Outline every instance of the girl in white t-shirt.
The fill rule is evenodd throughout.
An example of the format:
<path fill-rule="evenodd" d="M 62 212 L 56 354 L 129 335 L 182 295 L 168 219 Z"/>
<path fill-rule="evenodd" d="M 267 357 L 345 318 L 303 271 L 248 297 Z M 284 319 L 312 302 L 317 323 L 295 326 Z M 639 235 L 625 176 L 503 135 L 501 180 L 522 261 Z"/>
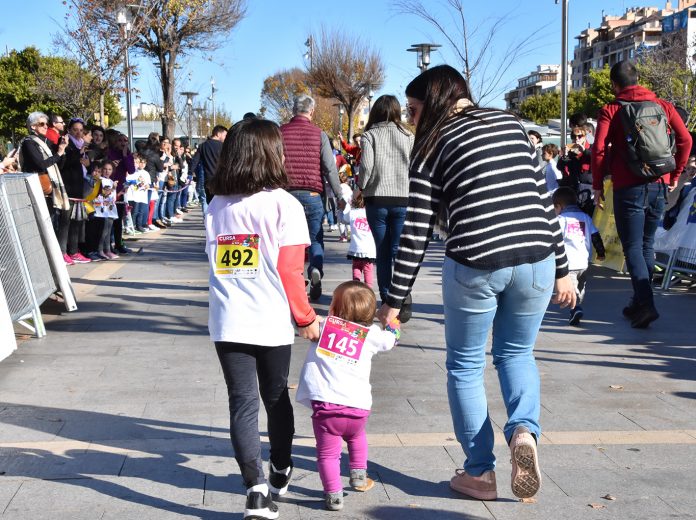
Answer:
<path fill-rule="evenodd" d="M 394 348 L 400 334 L 399 324 L 396 320 L 384 330 L 373 322 L 376 310 L 376 299 L 373 290 L 358 280 L 341 283 L 335 290 L 329 310 L 329 317 L 324 321 L 319 341 L 310 345 L 300 377 L 296 399 L 313 410 L 312 418 L 316 441 L 318 466 L 327 509 L 335 511 L 343 509 L 343 489 L 340 471 L 340 462 L 343 439 L 347 443 L 349 455 L 350 485 L 356 491 L 366 491 L 374 487 L 374 481 L 367 477 L 367 456 L 368 448 L 365 428 L 372 404 L 370 380 L 371 360 L 374 354 Z"/>
<path fill-rule="evenodd" d="M 351 201 L 353 196 L 353 191 L 348 182 L 350 169 L 350 165 L 346 165 L 342 166 L 338 174 L 340 183 L 341 191 L 338 202 L 338 207 L 340 211 L 337 219 L 339 222 L 338 227 L 340 234 L 339 242 L 348 242 L 348 228 L 350 224 L 349 220 L 342 215 L 341 212 L 345 213 L 350 210 Z"/>
<path fill-rule="evenodd" d="M 352 260 L 352 264 L 353 280 L 363 280 L 368 286 L 372 287 L 374 276 L 374 269 L 376 258 L 376 247 L 371 229 L 367 220 L 364 200 L 360 190 L 357 190 L 353 193 L 351 202 L 343 211 L 343 218 L 350 223 L 350 230 L 351 230 L 349 251 L 347 257 Z"/>
<path fill-rule="evenodd" d="M 93 217 L 100 219 L 101 223 L 97 253 L 103 259 L 112 260 L 120 257 L 111 250 L 111 239 L 114 220 L 118 218 L 116 206 L 115 185 L 114 181 L 108 178 L 101 178 L 101 193 L 94 201 L 95 212 Z"/>
<path fill-rule="evenodd" d="M 302 337 L 315 340 L 319 337 L 319 322 L 307 299 L 303 273 L 305 248 L 311 243 L 302 204 L 282 188 L 288 183 L 283 164 L 283 144 L 279 127 L 273 122 L 255 118 L 242 121 L 233 126 L 223 144 L 216 175 L 209 181 L 209 188 L 214 196 L 205 215 L 206 245 L 210 268 L 209 285 L 209 331 L 217 352 L 228 389 L 231 441 L 247 492 L 244 519 L 278 519 L 278 509 L 268 493 L 284 494 L 287 490 L 292 471 L 291 453 L 294 424 L 292 405 L 288 394 L 287 383 L 295 324 Z M 258 426 L 259 391 L 267 413 L 270 445 L 269 481 L 264 477 Z"/>

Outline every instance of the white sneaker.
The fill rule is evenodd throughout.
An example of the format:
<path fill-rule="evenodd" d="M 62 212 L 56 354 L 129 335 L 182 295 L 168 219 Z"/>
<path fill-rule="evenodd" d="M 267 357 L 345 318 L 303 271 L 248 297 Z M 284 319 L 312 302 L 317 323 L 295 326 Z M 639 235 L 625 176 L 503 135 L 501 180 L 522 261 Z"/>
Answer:
<path fill-rule="evenodd" d="M 161 228 L 159 228 L 153 224 L 151 224 L 147 227 L 152 231 L 156 231 L 160 229 Z"/>
<path fill-rule="evenodd" d="M 182 223 L 183 221 L 184 220 L 178 217 L 172 217 L 170 220 L 171 222 L 176 223 Z"/>
<path fill-rule="evenodd" d="M 176 212 L 178 215 L 182 215 L 184 212 L 180 209 L 176 209 Z"/>

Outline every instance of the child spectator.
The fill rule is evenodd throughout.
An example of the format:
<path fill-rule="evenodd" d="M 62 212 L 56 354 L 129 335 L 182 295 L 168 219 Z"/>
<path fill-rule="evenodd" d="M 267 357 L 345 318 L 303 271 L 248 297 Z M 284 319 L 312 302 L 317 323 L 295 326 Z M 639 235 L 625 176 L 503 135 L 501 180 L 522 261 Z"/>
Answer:
<path fill-rule="evenodd" d="M 352 260 L 353 280 L 358 281 L 362 280 L 371 288 L 373 284 L 374 265 L 376 260 L 376 247 L 370 227 L 367 220 L 364 200 L 360 190 L 355 190 L 351 203 L 346 205 L 343 214 L 343 219 L 349 222 L 351 231 L 349 250 L 347 257 Z"/>
<path fill-rule="evenodd" d="M 586 282 L 586 276 L 593 245 L 597 252 L 597 259 L 603 261 L 605 257 L 605 248 L 599 232 L 594 225 L 591 218 L 577 206 L 577 197 L 574 191 L 568 187 L 560 187 L 553 194 L 553 203 L 564 239 L 564 243 L 569 264 L 568 268 L 570 277 L 574 285 L 577 297 L 576 306 L 570 310 L 569 325 L 578 325 L 583 316 L 583 311 L 581 304 L 584 298 Z"/>
<path fill-rule="evenodd" d="M 234 124 L 223 145 L 216 175 L 208 183 L 209 190 L 214 195 L 205 215 L 206 245 L 210 268 L 209 285 L 209 328 L 228 388 L 230 419 L 230 436 L 247 494 L 244 519 L 278 519 L 278 509 L 268 491 L 281 495 L 287 491 L 293 468 L 291 453 L 294 430 L 293 412 L 287 385 L 295 322 L 302 337 L 315 341 L 319 338 L 319 323 L 306 295 L 303 272 L 305 248 L 311 243 L 302 205 L 282 187 L 288 185 L 283 163 L 283 142 L 279 127 L 271 121 L 253 118 Z M 269 477 L 267 482 L 262 466 L 258 420 L 259 392 L 266 408 L 270 454 Z"/>
<path fill-rule="evenodd" d="M 103 259 L 112 260 L 120 257 L 112 251 L 111 240 L 113 225 L 114 220 L 118 218 L 118 213 L 116 207 L 116 198 L 114 188 L 114 182 L 107 178 L 101 178 L 101 194 L 94 200 L 95 211 L 94 218 L 101 222 L 97 253 Z"/>
<path fill-rule="evenodd" d="M 145 169 L 147 158 L 141 153 L 135 153 L 134 160 L 136 169 L 134 173 L 127 175 L 126 182 L 129 186 L 127 198 L 131 207 L 132 218 L 135 229 L 138 233 L 148 232 L 147 226 L 149 191 L 151 181 L 149 173 Z"/>
<path fill-rule="evenodd" d="M 361 282 L 349 281 L 341 284 L 335 289 L 329 311 L 329 317 L 323 323 L 321 335 L 317 343 L 313 343 L 308 351 L 300 377 L 296 400 L 313 409 L 312 420 L 316 439 L 318 468 L 324 492 L 326 509 L 336 511 L 343 509 L 343 490 L 340 471 L 340 460 L 343 440 L 347 442 L 349 452 L 350 484 L 354 490 L 364 492 L 374 487 L 374 481 L 367 476 L 368 447 L 365 428 L 372 404 L 370 380 L 371 360 L 374 354 L 392 349 L 400 335 L 398 320 L 393 323 L 385 330 L 373 322 L 376 310 L 376 300 L 373 290 Z"/>
<path fill-rule="evenodd" d="M 348 226 L 350 225 L 350 221 L 344 218 L 343 214 L 347 215 L 350 210 L 350 206 L 353 195 L 353 191 L 349 183 L 349 176 L 350 166 L 346 164 L 338 173 L 341 190 L 337 204 L 340 211 L 338 221 L 338 228 L 340 233 L 339 242 L 348 242 Z"/>
<path fill-rule="evenodd" d="M 542 157 L 546 164 L 544 172 L 545 172 L 546 184 L 549 193 L 553 193 L 559 186 L 558 182 L 563 176 L 561 172 L 557 167 L 557 163 L 559 152 L 559 148 L 554 144 L 547 144 L 542 147 Z"/>

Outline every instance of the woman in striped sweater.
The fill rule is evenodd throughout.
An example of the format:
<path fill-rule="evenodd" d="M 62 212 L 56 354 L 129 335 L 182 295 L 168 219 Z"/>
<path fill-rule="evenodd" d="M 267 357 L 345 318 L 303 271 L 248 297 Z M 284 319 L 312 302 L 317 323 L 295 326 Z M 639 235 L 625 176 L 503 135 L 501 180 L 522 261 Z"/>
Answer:
<path fill-rule="evenodd" d="M 409 203 L 386 303 L 379 312 L 381 321 L 395 319 L 406 296 L 410 293 L 437 219 L 448 234 L 442 280 L 447 352 L 448 394 L 455 432 L 466 456 L 463 470 L 458 470 L 450 484 L 453 489 L 480 500 L 496 500 L 494 437 L 484 389 L 485 352 L 489 330 L 493 329 L 492 353 L 508 415 L 504 433 L 512 452 L 512 492 L 519 497 L 532 497 L 539 489 L 541 477 L 537 461 L 536 440 L 539 436 L 540 381 L 532 349 L 555 285 L 554 302 L 573 307 L 575 295 L 569 280 L 563 238 L 546 188 L 543 172 L 537 169 L 536 155 L 521 124 L 512 114 L 499 110 L 475 107 L 465 80 L 454 68 L 444 65 L 427 70 L 412 81 L 406 89 L 409 114 L 417 128 L 410 166 Z"/>

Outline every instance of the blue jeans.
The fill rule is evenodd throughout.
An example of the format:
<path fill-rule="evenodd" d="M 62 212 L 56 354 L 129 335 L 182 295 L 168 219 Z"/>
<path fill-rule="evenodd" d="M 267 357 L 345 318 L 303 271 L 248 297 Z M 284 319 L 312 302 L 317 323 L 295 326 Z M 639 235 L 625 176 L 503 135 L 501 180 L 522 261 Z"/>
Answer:
<path fill-rule="evenodd" d="M 540 380 L 533 352 L 534 344 L 552 293 L 555 279 L 555 263 L 554 254 L 542 261 L 494 270 L 479 270 L 462 265 L 447 257 L 444 261 L 442 279 L 447 355 L 446 363 L 448 397 L 456 436 L 466 455 L 464 467 L 467 473 L 476 476 L 495 468 L 494 435 L 488 411 L 484 382 L 484 372 L 489 331 L 493 329 L 492 352 L 493 363 L 496 368 L 508 419 L 503 430 L 508 444 L 516 427 L 525 426 L 538 438 L 540 434 L 539 418 L 540 410 Z"/>
<path fill-rule="evenodd" d="M 139 229 L 147 227 L 148 209 L 148 204 L 141 202 L 130 202 L 132 210 L 132 218 L 134 227 Z"/>
<path fill-rule="evenodd" d="M 171 219 L 176 216 L 175 210 L 177 209 L 177 201 L 179 197 L 179 193 L 174 191 L 170 191 L 165 194 L 166 198 L 164 206 L 164 216 Z M 173 190 L 178 189 L 175 187 L 169 189 Z"/>
<path fill-rule="evenodd" d="M 640 305 L 653 305 L 652 281 L 655 257 L 654 248 L 654 237 L 665 206 L 666 189 L 662 181 L 614 190 L 613 198 L 616 227 L 623 249 L 634 292 L 633 303 Z"/>
<path fill-rule="evenodd" d="M 208 204 L 205 189 L 205 178 L 203 174 L 199 172 L 198 179 L 196 182 L 196 191 L 199 197 L 199 201 L 201 206 L 202 212 L 205 215 L 207 212 Z"/>
<path fill-rule="evenodd" d="M 189 185 L 185 185 L 182 189 L 182 190 L 179 194 L 179 198 L 177 204 L 177 209 L 182 208 L 186 208 L 188 201 L 188 199 Z"/>
<path fill-rule="evenodd" d="M 166 195 L 164 191 L 164 182 L 159 180 L 158 187 L 157 198 L 153 220 L 162 220 L 165 216 L 165 207 Z"/>
<path fill-rule="evenodd" d="M 302 190 L 294 190 L 289 192 L 303 205 L 310 237 L 309 259 L 308 274 L 310 273 L 312 268 L 317 268 L 323 277 L 324 247 L 322 222 L 324 214 L 324 204 L 320 194 L 312 195 L 310 191 Z"/>
<path fill-rule="evenodd" d="M 366 207 L 366 215 L 376 246 L 376 265 L 378 288 L 381 300 L 385 301 L 391 281 L 393 263 L 395 259 L 403 226 L 406 216 L 407 208 L 398 206 L 384 206 L 369 204 Z"/>

